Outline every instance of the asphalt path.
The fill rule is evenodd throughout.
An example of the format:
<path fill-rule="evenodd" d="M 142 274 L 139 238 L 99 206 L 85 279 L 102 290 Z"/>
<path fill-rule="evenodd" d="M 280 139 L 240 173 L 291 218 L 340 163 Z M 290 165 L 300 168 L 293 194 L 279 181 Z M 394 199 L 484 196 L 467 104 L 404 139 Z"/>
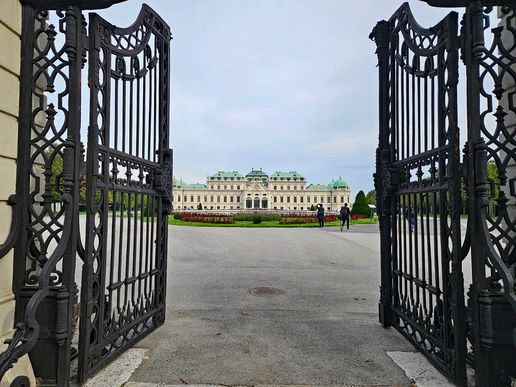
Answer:
<path fill-rule="evenodd" d="M 167 292 L 167 319 L 164 325 L 135 345 L 149 350 L 145 359 L 132 375 L 130 382 L 169 384 L 217 384 L 222 385 L 291 384 L 318 385 L 340 384 L 367 385 L 409 385 L 410 381 L 402 370 L 387 356 L 386 351 L 415 351 L 394 329 L 384 329 L 378 322 L 379 272 L 379 237 L 377 225 L 358 225 L 342 233 L 338 228 L 304 228 L 292 229 L 270 228 L 207 228 L 171 226 L 169 231 L 168 285 Z M 254 288 L 273 288 L 279 291 L 266 297 L 251 294 Z"/>

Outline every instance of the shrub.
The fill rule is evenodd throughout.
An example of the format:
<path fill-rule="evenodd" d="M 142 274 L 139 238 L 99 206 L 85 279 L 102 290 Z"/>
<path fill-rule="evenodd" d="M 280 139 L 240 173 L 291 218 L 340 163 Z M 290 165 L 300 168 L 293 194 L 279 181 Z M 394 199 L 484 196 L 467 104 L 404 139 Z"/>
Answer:
<path fill-rule="evenodd" d="M 258 214 L 254 214 L 252 218 L 253 225 L 254 224 L 258 224 L 262 222 L 262 216 Z"/>
<path fill-rule="evenodd" d="M 197 210 L 203 210 L 203 207 L 201 203 L 200 202 L 197 206 Z"/>
<path fill-rule="evenodd" d="M 181 219 L 181 214 L 179 213 L 174 213 L 173 216 L 174 219 L 179 220 Z"/>
<path fill-rule="evenodd" d="M 371 210 L 368 205 L 365 195 L 363 191 L 359 191 L 356 196 L 355 201 L 351 210 L 351 214 L 362 214 L 368 216 L 370 215 Z"/>
<path fill-rule="evenodd" d="M 312 211 L 316 211 L 317 208 L 316 207 L 313 203 L 312 205 L 311 205 L 309 210 Z"/>

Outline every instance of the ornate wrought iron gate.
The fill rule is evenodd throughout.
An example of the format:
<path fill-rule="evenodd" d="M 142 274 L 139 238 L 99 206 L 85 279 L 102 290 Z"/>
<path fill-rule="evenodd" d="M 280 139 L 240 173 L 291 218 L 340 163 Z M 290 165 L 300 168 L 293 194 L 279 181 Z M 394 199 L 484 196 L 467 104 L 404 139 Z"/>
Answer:
<path fill-rule="evenodd" d="M 378 44 L 382 77 L 382 92 L 380 104 L 383 116 L 378 153 L 379 169 L 376 176 L 382 216 L 381 228 L 383 261 L 382 273 L 381 322 L 386 326 L 393 326 L 422 351 L 436 366 L 455 380 L 465 380 L 465 321 L 458 316 L 464 316 L 463 282 L 461 274 L 460 238 L 459 141 L 457 122 L 457 102 L 458 62 L 456 37 L 457 13 L 452 13 L 432 29 L 424 29 L 417 25 L 406 3 L 388 21 L 377 27 L 375 38 Z"/>
<path fill-rule="evenodd" d="M 7 349 L 0 354 L 0 378 L 22 356 L 28 353 L 37 378 L 45 385 L 68 386 L 71 380 L 71 363 L 78 353 L 72 345 L 77 316 L 80 320 L 78 380 L 82 381 L 132 344 L 163 323 L 165 316 L 165 300 L 168 214 L 171 204 L 172 155 L 169 146 L 169 88 L 170 30 L 166 23 L 145 4 L 136 22 L 127 29 L 116 28 L 97 15 L 91 15 L 88 36 L 82 10 L 105 8 L 122 0 L 22 0 L 23 11 L 18 165 L 16 194 L 9 199 L 13 207 L 13 222 L 7 242 L 0 246 L 0 259 L 14 246 L 15 260 L 13 287 L 16 298 L 16 327 Z M 90 117 L 88 132 L 86 181 L 84 177 L 83 146 L 81 142 L 81 71 L 87 59 L 89 61 Z M 76 312 L 78 304 L 75 271 L 77 257 L 83 258 L 80 317 Z M 81 244 L 79 207 L 85 195 L 87 212 L 85 248 Z M 20 376 L 12 383 L 22 386 L 29 379 Z"/>
<path fill-rule="evenodd" d="M 466 385 L 466 368 L 467 360 L 475 369 L 476 384 L 480 386 L 509 386 L 516 376 L 516 190 L 516 104 L 513 86 L 516 82 L 516 4 L 509 0 L 457 1 L 424 0 L 434 6 L 465 6 L 460 36 L 457 30 L 457 15 L 454 11 L 433 28 L 425 29 L 417 25 L 406 3 L 389 20 L 379 22 L 371 34 L 377 45 L 380 89 L 380 129 L 375 180 L 380 218 L 381 248 L 381 278 L 380 321 L 385 327 L 394 326 L 447 376 L 461 386 Z M 463 163 L 460 158 L 457 100 L 459 49 L 466 68 L 467 102 L 467 132 Z M 500 15 L 508 15 L 503 24 L 489 31 L 490 15 L 498 4 Z M 463 271 L 469 263 L 472 272 L 466 308 Z M 467 201 L 467 219 L 460 220 L 462 201 Z M 496 213 L 488 214 L 489 201 L 496 205 Z M 461 223 L 466 223 L 465 233 L 461 247 Z"/>
<path fill-rule="evenodd" d="M 165 291 L 167 248 L 167 215 L 171 207 L 172 159 L 169 144 L 169 27 L 152 9 L 144 5 L 136 22 L 128 29 L 117 28 L 95 14 L 90 17 L 89 30 L 89 83 L 91 90 L 87 167 L 87 193 L 86 258 L 83 272 L 79 364 L 79 381 L 83 380 L 92 372 L 163 323 L 165 318 Z"/>

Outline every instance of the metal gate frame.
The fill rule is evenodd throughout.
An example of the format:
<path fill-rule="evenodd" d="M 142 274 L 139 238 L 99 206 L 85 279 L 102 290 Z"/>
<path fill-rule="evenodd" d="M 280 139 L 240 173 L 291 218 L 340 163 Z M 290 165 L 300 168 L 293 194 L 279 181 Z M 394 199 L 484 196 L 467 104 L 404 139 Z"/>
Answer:
<path fill-rule="evenodd" d="M 164 322 L 168 227 L 168 214 L 171 209 L 172 153 L 169 147 L 169 104 L 170 28 L 156 12 L 144 4 L 134 24 L 127 28 L 116 27 L 96 14 L 90 14 L 89 39 L 90 126 L 88 131 L 86 251 L 82 279 L 78 382 L 82 382 L 90 375 Z M 111 210 L 109 203 L 110 193 L 112 197 Z"/>
<path fill-rule="evenodd" d="M 516 196 L 516 177 L 507 175 L 509 166 L 516 164 L 516 151 L 515 136 L 505 119 L 508 114 L 516 115 L 515 93 L 505 89 L 503 85 L 516 83 L 516 5 L 513 0 L 424 0 L 430 5 L 440 7 L 465 7 L 460 35 L 452 28 L 446 32 L 455 52 L 452 66 L 458 66 L 457 54 L 459 48 L 466 71 L 467 111 L 467 140 L 464 150 L 464 162 L 460 165 L 458 157 L 449 170 L 453 188 L 451 200 L 454 214 L 451 218 L 451 230 L 454 240 L 452 246 L 453 258 L 449 275 L 449 292 L 453 297 L 450 311 L 455 318 L 447 322 L 453 327 L 456 358 L 440 360 L 427 351 L 423 341 L 406 334 L 399 325 L 397 278 L 401 277 L 410 282 L 417 281 L 421 287 L 427 286 L 412 274 L 412 266 L 408 272 L 397 267 L 396 232 L 396 220 L 399 216 L 399 206 L 394 203 L 400 188 L 406 187 L 410 177 L 400 173 L 395 151 L 392 147 L 394 122 L 391 69 L 393 56 L 390 51 L 394 28 L 392 21 L 408 10 L 407 3 L 388 21 L 382 21 L 377 24 L 370 37 L 376 42 L 379 65 L 379 144 L 376 157 L 375 187 L 377 191 L 380 220 L 381 252 L 380 322 L 386 327 L 395 326 L 448 377 L 459 385 L 466 386 L 465 368 L 468 361 L 475 369 L 475 384 L 479 386 L 509 386 L 516 378 L 516 250 L 516 219 L 512 207 Z M 457 218 L 457 204 L 460 205 L 461 193 L 456 189 L 459 176 L 465 190 L 468 212 L 468 224 L 463 246 L 459 249 L 460 238 L 453 223 Z M 473 278 L 467 297 L 467 314 L 464 308 L 462 262 L 470 252 Z M 495 6 L 500 7 L 497 11 L 508 16 L 507 25 L 489 29 L 489 15 Z M 489 199 L 495 197 L 497 212 L 493 217 L 487 214 Z M 498 180 L 489 180 L 487 174 L 488 160 L 497 172 Z M 432 334 L 433 330 L 420 324 L 418 333 L 424 338 Z M 441 95 L 439 102 L 442 108 L 450 108 L 450 98 L 446 102 Z M 459 143 L 458 132 L 453 151 L 456 158 Z M 407 310 L 405 316 L 407 320 L 418 314 Z M 467 349 L 466 332 L 472 351 L 465 356 Z M 417 32 L 406 38 L 417 40 Z M 489 121 L 490 114 L 496 118 L 496 123 Z M 447 83 L 454 84 L 456 80 L 452 77 Z M 437 26 L 428 31 L 437 33 Z"/>
<path fill-rule="evenodd" d="M 417 24 L 406 2 L 394 14 L 389 20 L 378 25 L 372 35 L 378 46 L 380 81 L 380 94 L 381 123 L 377 156 L 376 188 L 378 193 L 381 228 L 382 275 L 380 309 L 380 320 L 384 327 L 393 326 L 430 359 L 433 364 L 454 381 L 466 381 L 465 350 L 466 335 L 465 320 L 459 317 L 465 315 L 460 249 L 460 208 L 457 202 L 459 191 L 459 142 L 457 120 L 458 49 L 457 42 L 457 13 L 451 13 L 439 23 L 426 30 Z M 440 234 L 441 244 L 432 235 Z"/>

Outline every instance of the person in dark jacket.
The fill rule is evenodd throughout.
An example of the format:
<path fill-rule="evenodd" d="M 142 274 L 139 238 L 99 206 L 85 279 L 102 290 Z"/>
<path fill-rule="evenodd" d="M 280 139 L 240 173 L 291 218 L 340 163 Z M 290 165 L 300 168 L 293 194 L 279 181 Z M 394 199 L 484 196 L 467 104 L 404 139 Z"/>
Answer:
<path fill-rule="evenodd" d="M 350 210 L 347 203 L 345 203 L 345 205 L 340 209 L 341 221 L 341 225 L 340 230 L 343 231 L 343 228 L 345 224 L 346 224 L 348 231 L 349 229 L 349 224 Z"/>
<path fill-rule="evenodd" d="M 322 204 L 319 204 L 317 210 L 317 218 L 319 223 L 319 227 L 324 227 L 324 208 Z"/>

